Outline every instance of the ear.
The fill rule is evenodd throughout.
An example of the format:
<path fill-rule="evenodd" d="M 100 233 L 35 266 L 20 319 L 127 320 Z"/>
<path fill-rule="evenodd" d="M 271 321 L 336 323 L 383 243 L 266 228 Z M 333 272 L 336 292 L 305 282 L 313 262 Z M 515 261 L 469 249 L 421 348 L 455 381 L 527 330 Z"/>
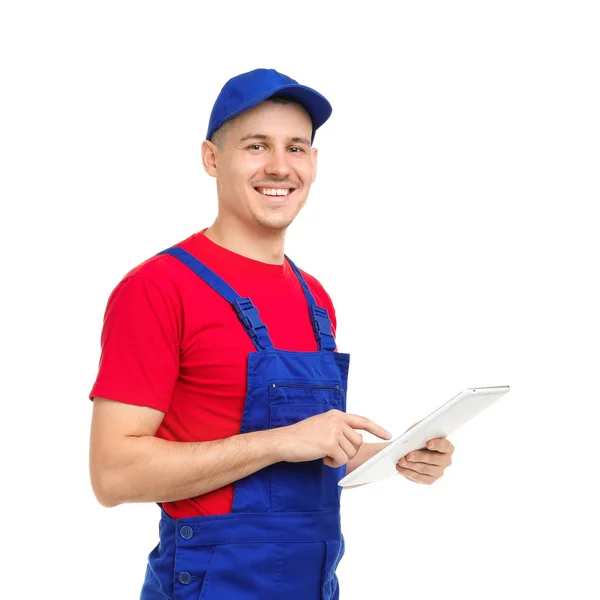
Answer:
<path fill-rule="evenodd" d="M 201 152 L 203 165 L 205 170 L 210 176 L 215 177 L 217 176 L 217 156 L 216 158 L 217 150 L 215 144 L 208 140 L 205 140 L 202 144 L 201 148 Z"/>
<path fill-rule="evenodd" d="M 312 181 L 311 183 L 315 181 L 317 173 L 318 157 L 318 150 L 317 148 L 313 148 L 311 149 L 313 161 L 313 174 Z"/>

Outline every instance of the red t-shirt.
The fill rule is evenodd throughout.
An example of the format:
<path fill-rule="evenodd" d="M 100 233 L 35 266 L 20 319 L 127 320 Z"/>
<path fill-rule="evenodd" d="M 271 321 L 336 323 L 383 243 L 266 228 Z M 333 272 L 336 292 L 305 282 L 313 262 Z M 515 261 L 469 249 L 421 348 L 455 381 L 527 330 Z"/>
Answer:
<path fill-rule="evenodd" d="M 90 395 L 141 406 L 148 406 L 162 411 L 166 414 L 155 436 L 168 440 L 192 442 L 215 440 L 236 435 L 240 430 L 246 393 L 247 357 L 255 348 L 230 304 L 180 261 L 168 254 L 152 257 L 130 271 L 111 293 L 107 304 L 101 338 L 101 354 L 98 374 Z M 297 278 L 286 260 L 283 265 L 272 265 L 247 258 L 219 246 L 206 237 L 203 230 L 178 244 L 219 275 L 243 297 L 249 297 L 257 307 L 275 348 L 294 351 L 315 351 L 318 347 L 310 321 L 305 295 Z M 163 504 L 165 511 L 175 518 L 230 513 L 233 500 L 233 484 L 195 498 Z M 328 309 L 335 335 L 336 319 L 331 299 L 316 279 L 302 271 L 318 305 Z"/>

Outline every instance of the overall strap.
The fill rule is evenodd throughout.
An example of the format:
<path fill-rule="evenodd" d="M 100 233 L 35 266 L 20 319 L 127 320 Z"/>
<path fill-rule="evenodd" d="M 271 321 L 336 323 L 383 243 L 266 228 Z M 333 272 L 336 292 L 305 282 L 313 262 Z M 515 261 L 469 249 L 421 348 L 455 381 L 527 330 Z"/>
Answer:
<path fill-rule="evenodd" d="M 334 351 L 336 347 L 336 343 L 332 331 L 332 324 L 328 314 L 327 309 L 318 306 L 314 297 L 300 271 L 292 261 L 286 256 L 303 289 L 308 305 L 310 318 L 318 345 L 318 350 Z"/>
<path fill-rule="evenodd" d="M 249 298 L 243 298 L 228 284 L 222 278 L 185 250 L 176 245 L 156 254 L 168 254 L 176 258 L 188 267 L 208 285 L 232 305 L 241 322 L 257 350 L 274 349 L 266 326 L 262 321 L 257 310 Z"/>

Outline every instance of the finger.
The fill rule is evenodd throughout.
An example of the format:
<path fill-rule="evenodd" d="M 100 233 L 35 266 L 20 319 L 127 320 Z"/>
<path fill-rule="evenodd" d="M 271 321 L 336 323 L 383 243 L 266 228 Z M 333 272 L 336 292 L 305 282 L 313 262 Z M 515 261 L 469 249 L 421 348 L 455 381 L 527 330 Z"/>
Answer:
<path fill-rule="evenodd" d="M 345 422 L 352 428 L 366 431 L 382 439 L 390 439 L 393 435 L 385 429 L 369 419 L 358 415 L 344 413 Z"/>
<path fill-rule="evenodd" d="M 432 440 L 428 441 L 426 445 L 429 450 L 434 450 L 441 453 L 453 453 L 455 448 L 452 443 L 448 440 L 444 438 L 437 438 Z"/>
<path fill-rule="evenodd" d="M 398 471 L 402 475 L 406 478 L 416 483 L 420 483 L 424 484 L 429 485 L 435 482 L 436 480 L 435 478 L 430 476 L 417 473 L 409 469 L 405 469 L 401 467 L 397 467 Z"/>
<path fill-rule="evenodd" d="M 339 445 L 346 455 L 348 460 L 353 458 L 357 453 L 358 449 L 346 436 L 342 436 L 339 441 Z"/>
<path fill-rule="evenodd" d="M 450 455 L 443 453 L 424 450 L 426 451 L 415 451 L 410 453 L 403 458 L 410 463 L 422 463 L 439 466 L 449 466 L 451 463 Z"/>
<path fill-rule="evenodd" d="M 423 463 L 413 463 L 403 464 L 401 462 L 396 465 L 400 468 L 411 470 L 417 473 L 430 476 L 436 478 L 442 477 L 444 471 L 444 467 L 435 466 Z"/>
<path fill-rule="evenodd" d="M 349 459 L 348 455 L 346 453 L 340 445 L 329 452 L 328 456 L 331 460 L 331 466 L 335 468 L 343 465 L 347 463 Z M 346 443 L 350 445 L 350 444 L 346 439 Z"/>
<path fill-rule="evenodd" d="M 346 438 L 350 441 L 356 450 L 357 452 L 363 442 L 363 436 L 358 432 L 350 427 L 346 427 L 344 430 L 344 434 Z"/>

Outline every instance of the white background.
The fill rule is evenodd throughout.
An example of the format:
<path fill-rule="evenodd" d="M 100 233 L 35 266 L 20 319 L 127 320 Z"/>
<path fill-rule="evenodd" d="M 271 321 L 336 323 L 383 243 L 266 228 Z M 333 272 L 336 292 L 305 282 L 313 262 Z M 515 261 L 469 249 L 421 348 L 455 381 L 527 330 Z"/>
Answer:
<path fill-rule="evenodd" d="M 343 600 L 382 598 L 452 598 L 469 599 L 598 598 L 598 487 L 599 239 L 600 161 L 599 11 L 595 2 L 323 2 L 27 2 L 5 1 L 0 11 L 1 92 L 2 395 L 3 598 L 137 599 L 148 553 L 157 542 L 158 507 L 132 504 L 107 510 L 95 502 L 88 477 L 88 439 L 92 403 L 86 399 L 96 376 L 103 312 L 111 290 L 132 266 L 212 223 L 217 211 L 214 181 L 203 172 L 199 153 L 213 102 L 226 79 L 257 67 L 275 68 L 326 95 L 335 109 L 329 122 L 316 134 L 320 171 L 304 211 L 289 230 L 286 252 L 324 284 L 337 307 L 339 348 L 352 354 L 348 411 L 369 416 L 397 434 L 465 387 L 509 384 L 513 391 L 450 438 L 457 445 L 453 465 L 435 486 L 420 486 L 399 478 L 343 493 L 343 518 L 348 551 L 339 568 Z"/>

